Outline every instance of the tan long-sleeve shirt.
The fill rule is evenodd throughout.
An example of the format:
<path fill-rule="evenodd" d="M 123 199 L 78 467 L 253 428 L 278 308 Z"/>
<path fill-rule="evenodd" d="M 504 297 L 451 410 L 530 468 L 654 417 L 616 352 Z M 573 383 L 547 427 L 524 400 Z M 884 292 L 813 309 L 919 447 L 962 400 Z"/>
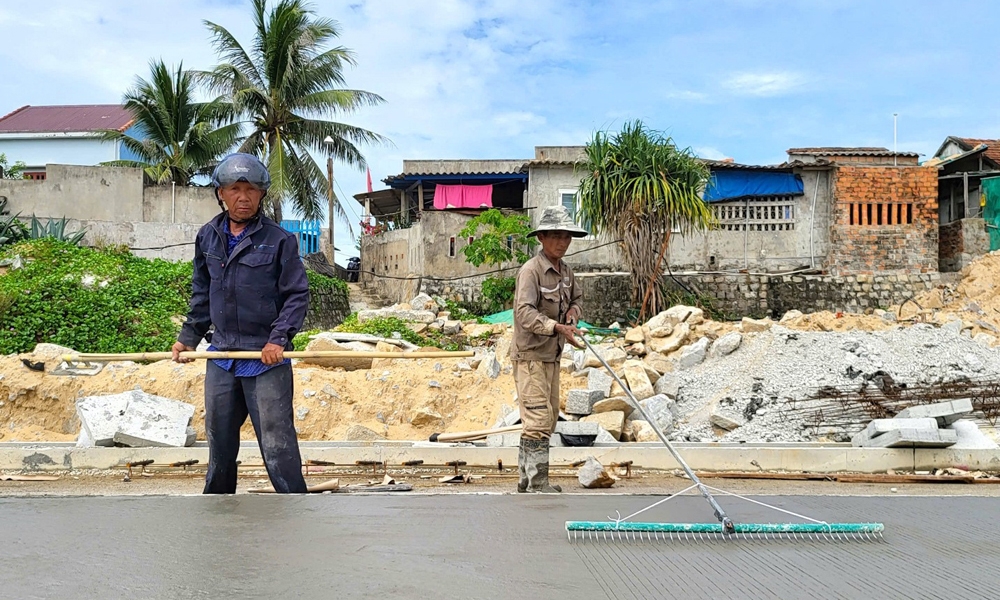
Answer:
<path fill-rule="evenodd" d="M 555 325 L 564 323 L 566 315 L 572 307 L 576 306 L 582 311 L 582 291 L 575 281 L 575 277 L 567 264 L 560 259 L 557 269 L 542 251 L 522 266 L 517 275 L 514 299 L 514 333 L 511 349 L 511 358 L 515 361 L 528 361 L 559 362 L 565 340 L 555 332 Z"/>

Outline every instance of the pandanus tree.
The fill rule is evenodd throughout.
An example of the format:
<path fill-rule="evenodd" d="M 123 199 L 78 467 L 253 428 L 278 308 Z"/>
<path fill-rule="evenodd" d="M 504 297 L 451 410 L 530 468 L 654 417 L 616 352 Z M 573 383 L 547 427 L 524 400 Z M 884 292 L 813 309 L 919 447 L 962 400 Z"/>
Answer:
<path fill-rule="evenodd" d="M 206 21 L 221 62 L 211 71 L 198 73 L 198 77 L 225 103 L 243 126 L 247 135 L 238 150 L 259 156 L 268 166 L 272 181 L 268 196 L 267 211 L 280 221 L 284 202 L 288 202 L 306 219 L 320 218 L 332 182 L 310 153 L 332 157 L 359 169 L 367 165 L 358 145 L 382 144 L 386 139 L 376 133 L 335 120 L 341 115 L 353 113 L 362 107 L 378 105 L 385 100 L 371 92 L 345 88 L 344 68 L 355 64 L 355 54 L 343 47 L 326 47 L 341 34 L 336 21 L 317 17 L 307 4 L 300 0 L 280 0 L 269 12 L 266 0 L 253 0 L 251 9 L 254 23 L 254 37 L 247 49 L 224 26 Z M 334 211 L 344 220 L 345 212 L 336 201 Z"/>
<path fill-rule="evenodd" d="M 689 150 L 679 149 L 668 135 L 647 128 L 640 120 L 625 124 L 619 133 L 596 132 L 586 147 L 586 158 L 579 167 L 583 175 L 580 187 L 581 219 L 594 233 L 607 239 L 618 240 L 623 262 L 633 276 L 633 305 L 638 306 L 641 321 L 666 308 L 663 281 L 666 254 L 672 230 L 684 234 L 709 228 L 714 220 L 711 210 L 701 197 L 709 177 L 709 169 Z"/>

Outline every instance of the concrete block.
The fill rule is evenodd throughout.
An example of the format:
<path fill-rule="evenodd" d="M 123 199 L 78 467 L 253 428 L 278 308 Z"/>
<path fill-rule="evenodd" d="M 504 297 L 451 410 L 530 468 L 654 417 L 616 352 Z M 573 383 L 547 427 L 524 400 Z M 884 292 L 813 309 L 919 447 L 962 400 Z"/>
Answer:
<path fill-rule="evenodd" d="M 489 447 L 517 447 L 520 443 L 520 432 L 512 432 L 514 433 L 494 434 L 488 435 L 486 439 L 487 445 Z"/>
<path fill-rule="evenodd" d="M 114 446 L 114 435 L 118 430 L 120 419 L 126 410 L 133 395 L 142 393 L 137 391 L 130 391 L 118 394 L 102 396 L 90 396 L 79 399 L 76 404 L 77 412 L 80 419 L 82 428 L 86 430 L 86 439 L 96 446 Z"/>
<path fill-rule="evenodd" d="M 568 392 L 565 409 L 568 414 L 583 415 L 590 415 L 593 411 L 594 404 L 604 398 L 604 394 L 601 390 L 575 389 Z"/>
<path fill-rule="evenodd" d="M 897 429 L 885 433 L 867 441 L 866 447 L 881 448 L 943 448 L 952 446 L 957 443 L 957 433 L 952 430 L 940 429 L 936 430 L 918 429 Z"/>
<path fill-rule="evenodd" d="M 594 422 L 576 421 L 558 421 L 555 428 L 556 433 L 579 436 L 594 436 L 598 435 L 600 428 L 599 424 Z"/>
<path fill-rule="evenodd" d="M 910 407 L 897 414 L 895 418 L 935 418 L 941 427 L 946 426 L 973 412 L 973 407 L 970 399 L 963 399 L 944 402 Z"/>
<path fill-rule="evenodd" d="M 915 429 L 938 430 L 938 424 L 935 418 L 895 418 L 893 419 L 876 419 L 871 421 L 866 428 L 867 437 L 871 439 L 888 432 L 900 429 Z"/>
<path fill-rule="evenodd" d="M 590 390 L 600 390 L 603 394 L 602 399 L 609 396 L 613 381 L 610 375 L 601 366 L 601 369 L 590 369 L 587 375 L 587 388 Z"/>
<path fill-rule="evenodd" d="M 114 436 L 114 442 L 133 447 L 185 447 L 188 437 L 188 425 L 194 413 L 194 406 L 183 402 L 136 391 L 131 397 L 127 407 L 121 417 L 118 428 Z"/>

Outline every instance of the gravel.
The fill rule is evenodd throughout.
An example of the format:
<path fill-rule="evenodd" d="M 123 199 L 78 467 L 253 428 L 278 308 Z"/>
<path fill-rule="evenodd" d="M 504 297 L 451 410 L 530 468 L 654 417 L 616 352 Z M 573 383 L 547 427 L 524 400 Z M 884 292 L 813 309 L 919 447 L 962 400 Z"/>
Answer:
<path fill-rule="evenodd" d="M 788 442 L 813 440 L 823 437 L 840 441 L 854 432 L 804 422 L 801 412 L 788 411 L 788 401 L 804 401 L 822 386 L 848 387 L 857 386 L 878 373 L 888 374 L 896 383 L 930 384 L 1000 375 L 1000 354 L 987 346 L 962 335 L 954 328 L 940 328 L 927 324 L 916 324 L 909 327 L 898 326 L 884 331 L 820 332 L 794 331 L 775 324 L 770 331 L 746 334 L 737 350 L 726 356 L 710 356 L 704 363 L 670 374 L 678 386 L 677 401 L 679 422 L 670 437 L 678 441 Z M 742 415 L 748 422 L 730 433 L 714 430 L 710 423 L 711 411 L 718 406 Z M 865 422 L 859 421 L 855 429 L 859 430 Z"/>

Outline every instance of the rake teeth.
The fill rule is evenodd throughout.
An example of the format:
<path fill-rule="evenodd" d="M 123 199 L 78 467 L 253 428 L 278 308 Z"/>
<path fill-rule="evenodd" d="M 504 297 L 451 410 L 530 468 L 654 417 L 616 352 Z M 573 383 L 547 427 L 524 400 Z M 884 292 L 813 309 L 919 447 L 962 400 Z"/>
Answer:
<path fill-rule="evenodd" d="M 625 542 L 676 541 L 682 542 L 741 541 L 804 540 L 812 542 L 833 541 L 883 541 L 884 526 L 880 523 L 832 524 L 820 523 L 793 524 L 737 524 L 732 533 L 727 533 L 722 524 L 689 524 L 612 522 L 566 522 L 566 528 L 569 541 L 609 541 Z"/>
<path fill-rule="evenodd" d="M 91 376 L 99 374 L 105 365 L 102 363 L 94 363 L 83 361 L 64 360 L 48 374 L 58 376 Z"/>

